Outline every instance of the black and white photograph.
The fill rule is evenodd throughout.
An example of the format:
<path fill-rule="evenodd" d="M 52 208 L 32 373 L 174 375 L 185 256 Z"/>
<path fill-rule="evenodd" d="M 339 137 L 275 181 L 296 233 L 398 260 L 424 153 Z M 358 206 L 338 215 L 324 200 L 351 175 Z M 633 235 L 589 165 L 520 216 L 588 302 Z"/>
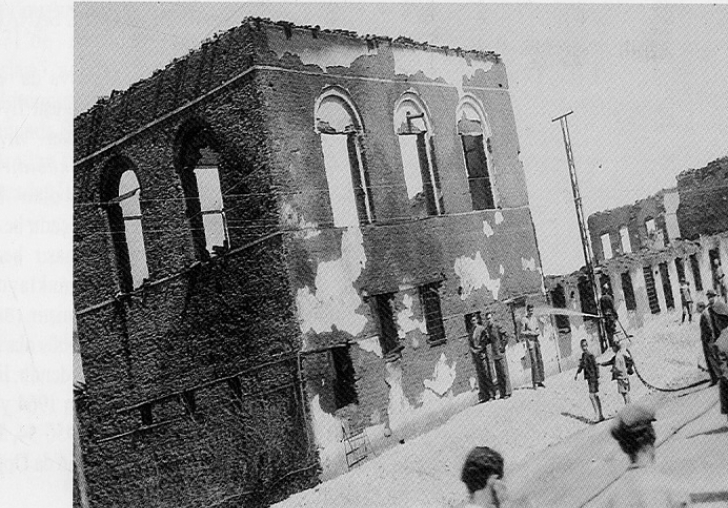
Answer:
<path fill-rule="evenodd" d="M 48 477 L 61 496 L 40 490 L 12 499 L 12 506 L 71 506 L 75 508 L 600 507 L 670 508 L 728 506 L 728 277 L 728 4 L 476 3 L 74 2 L 64 6 L 61 62 L 67 73 L 55 76 L 44 49 L 11 61 L 0 87 L 9 114 L 0 145 L 26 154 L 1 157 L 0 205 L 13 213 L 2 226 L 0 309 L 9 331 L 0 376 L 5 398 L 39 428 L 4 417 L 0 424 L 1 477 Z M 36 437 L 64 450 L 34 447 L 31 460 L 2 450 L 9 442 L 22 454 Z M 2 23 L 31 41 L 44 28 L 13 28 L 20 15 Z M 25 132 L 50 121 L 36 145 Z M 4 52 L 13 53 L 21 40 L 7 34 Z M 15 209 L 33 207 L 31 220 Z M 54 24 L 50 6 L 42 22 Z"/>

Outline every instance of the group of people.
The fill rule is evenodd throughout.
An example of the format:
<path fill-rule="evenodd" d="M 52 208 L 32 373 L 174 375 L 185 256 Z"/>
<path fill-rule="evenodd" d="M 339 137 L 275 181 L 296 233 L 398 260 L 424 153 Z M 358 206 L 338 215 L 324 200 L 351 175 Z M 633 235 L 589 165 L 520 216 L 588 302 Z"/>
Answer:
<path fill-rule="evenodd" d="M 639 404 L 627 404 L 616 416 L 610 432 L 622 450 L 629 458 L 630 464 L 617 489 L 613 489 L 608 495 L 606 506 L 617 508 L 631 507 L 648 508 L 682 508 L 690 505 L 688 494 L 677 486 L 674 480 L 656 470 L 655 465 L 656 435 L 653 423 L 656 419 L 655 411 L 651 406 Z M 526 499 L 511 499 L 504 479 L 504 459 L 498 452 L 489 447 L 481 446 L 470 451 L 465 460 L 461 473 L 461 479 L 467 488 L 468 496 L 463 508 L 523 508 L 534 506 Z"/>
<path fill-rule="evenodd" d="M 508 342 L 508 336 L 501 326 L 494 321 L 492 312 L 487 311 L 485 315 L 485 323 L 481 323 L 477 314 L 470 317 L 473 328 L 469 339 L 470 351 L 477 375 L 479 390 L 479 402 L 485 402 L 496 398 L 498 392 L 502 400 L 511 396 L 512 391 L 506 354 L 506 349 Z M 520 337 L 525 343 L 530 357 L 533 388 L 544 387 L 545 376 L 543 360 L 539 340 L 540 333 L 537 319 L 533 313 L 533 305 L 529 304 L 526 308 L 526 314 L 521 321 Z"/>

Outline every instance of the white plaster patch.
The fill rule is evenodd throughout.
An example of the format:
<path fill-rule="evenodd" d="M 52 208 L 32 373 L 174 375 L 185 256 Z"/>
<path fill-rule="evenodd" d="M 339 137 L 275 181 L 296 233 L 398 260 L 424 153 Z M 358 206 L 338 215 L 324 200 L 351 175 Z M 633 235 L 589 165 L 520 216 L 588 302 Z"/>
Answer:
<path fill-rule="evenodd" d="M 495 221 L 497 225 L 501 224 L 504 220 L 504 218 L 502 213 L 499 209 L 497 212 L 496 210 L 494 217 L 495 217 Z"/>
<path fill-rule="evenodd" d="M 501 278 L 491 279 L 487 266 L 482 257 L 478 251 L 474 259 L 467 256 L 460 257 L 455 260 L 454 271 L 460 279 L 460 284 L 462 291 L 460 296 L 462 301 L 467 299 L 473 291 L 485 287 L 492 292 L 493 298 L 497 300 L 501 284 Z"/>
<path fill-rule="evenodd" d="M 329 471 L 337 469 L 337 464 L 340 460 L 341 454 L 342 424 L 336 417 L 323 411 L 320 405 L 319 395 L 317 395 L 310 401 L 310 406 L 312 425 L 316 443 L 319 450 L 320 459 L 324 474 L 327 474 Z"/>
<path fill-rule="evenodd" d="M 465 58 L 454 55 L 446 55 L 438 51 L 424 51 L 416 49 L 393 47 L 392 50 L 394 61 L 395 74 L 413 75 L 420 71 L 432 79 L 441 78 L 447 83 L 456 87 L 461 97 L 463 93 L 463 77 L 471 78 L 479 68 L 488 73 L 494 63 L 488 61 L 483 61 L 471 59 L 469 64 Z"/>
<path fill-rule="evenodd" d="M 523 270 L 526 271 L 526 270 L 531 271 L 537 271 L 536 264 L 536 262 L 534 258 L 527 259 L 522 257 L 521 259 L 522 265 Z"/>
<path fill-rule="evenodd" d="M 407 417 L 408 413 L 412 412 L 413 408 L 404 394 L 402 386 L 402 371 L 401 362 L 389 362 L 385 363 L 385 380 L 389 388 L 389 401 L 388 408 L 389 424 L 390 428 L 394 428 L 403 424 Z"/>
<path fill-rule="evenodd" d="M 336 46 L 336 48 L 323 47 L 321 48 L 303 48 L 295 53 L 301 60 L 304 65 L 317 65 L 327 73 L 329 67 L 350 67 L 353 62 L 359 57 L 370 54 L 375 55 L 378 53 L 377 49 L 368 50 L 367 45 L 357 46 L 350 46 Z M 280 59 L 285 52 L 290 52 L 281 47 L 275 50 Z"/>
<path fill-rule="evenodd" d="M 470 377 L 469 380 L 470 389 L 473 390 L 476 388 L 476 381 L 475 377 Z"/>
<path fill-rule="evenodd" d="M 353 285 L 358 278 L 366 263 L 362 234 L 358 227 L 350 227 L 343 232 L 341 248 L 342 256 L 337 260 L 319 263 L 316 276 L 316 291 L 314 295 L 308 287 L 298 289 L 296 300 L 301 330 L 305 333 L 311 330 L 317 333 L 331 331 L 334 326 L 353 335 L 360 333 L 366 324 L 366 318 L 356 312 L 362 301 Z"/>
<path fill-rule="evenodd" d="M 412 309 L 413 299 L 411 295 L 405 294 L 403 298 L 403 304 L 405 308 L 400 311 L 397 315 L 398 336 L 401 338 L 405 338 L 406 334 L 412 330 L 419 329 L 423 334 L 426 333 L 426 326 L 425 322 L 412 319 L 413 313 Z"/>
<path fill-rule="evenodd" d="M 376 355 L 381 358 L 383 357 L 383 354 L 378 336 L 374 336 L 366 339 L 362 339 L 357 341 L 357 343 L 362 350 L 372 353 Z"/>
<path fill-rule="evenodd" d="M 505 270 L 503 265 L 501 264 L 499 269 L 499 273 L 502 275 L 506 274 L 505 273 Z"/>
<path fill-rule="evenodd" d="M 443 397 L 452 388 L 456 375 L 456 362 L 453 362 L 451 366 L 448 366 L 446 357 L 444 353 L 442 353 L 438 362 L 435 367 L 432 379 L 426 379 L 422 382 L 426 388 L 441 397 Z"/>
<path fill-rule="evenodd" d="M 289 203 L 285 203 L 281 210 L 281 214 L 284 224 L 290 228 L 295 230 L 294 237 L 301 239 L 310 239 L 320 235 L 320 231 L 318 228 L 318 224 L 306 221 L 302 214 L 297 213 Z"/>
<path fill-rule="evenodd" d="M 483 220 L 483 231 L 485 236 L 488 237 L 493 236 L 494 232 L 490 225 L 487 221 Z"/>

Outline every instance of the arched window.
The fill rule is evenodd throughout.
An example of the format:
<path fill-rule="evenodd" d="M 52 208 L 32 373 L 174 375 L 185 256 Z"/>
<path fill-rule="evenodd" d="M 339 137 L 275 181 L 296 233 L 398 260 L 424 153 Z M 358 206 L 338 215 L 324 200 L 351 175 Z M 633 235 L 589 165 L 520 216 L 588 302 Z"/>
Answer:
<path fill-rule="evenodd" d="M 127 292 L 140 287 L 144 281 L 149 276 L 142 227 L 142 217 L 140 201 L 141 189 L 136 175 L 128 161 L 117 159 L 110 164 L 105 174 L 102 191 L 102 200 L 108 214 L 110 230 L 116 255 L 121 291 Z"/>
<path fill-rule="evenodd" d="M 320 135 L 334 225 L 340 227 L 371 223 L 375 219 L 370 193 L 370 187 L 360 145 L 359 138 L 363 130 L 361 122 L 353 104 L 343 92 L 335 88 L 330 88 L 321 95 L 316 106 L 315 129 Z"/>
<path fill-rule="evenodd" d="M 432 130 L 425 105 L 414 92 L 405 92 L 398 102 L 394 114 L 394 127 L 399 140 L 407 192 L 411 210 L 418 216 L 425 215 L 438 215 L 443 213 L 443 204 L 438 175 L 433 163 L 432 150 Z"/>
<path fill-rule="evenodd" d="M 490 150 L 489 133 L 485 115 L 481 106 L 474 97 L 466 95 L 461 101 L 457 110 L 457 131 L 461 138 L 465 161 L 473 210 L 496 209 L 496 201 L 494 196 L 492 180 L 489 171 L 490 160 L 488 154 Z"/>
<path fill-rule="evenodd" d="M 218 144 L 211 130 L 206 126 L 199 124 L 183 130 L 180 143 L 180 174 L 185 195 L 187 215 L 198 257 L 204 259 L 228 249 L 230 244 L 220 182 Z"/>

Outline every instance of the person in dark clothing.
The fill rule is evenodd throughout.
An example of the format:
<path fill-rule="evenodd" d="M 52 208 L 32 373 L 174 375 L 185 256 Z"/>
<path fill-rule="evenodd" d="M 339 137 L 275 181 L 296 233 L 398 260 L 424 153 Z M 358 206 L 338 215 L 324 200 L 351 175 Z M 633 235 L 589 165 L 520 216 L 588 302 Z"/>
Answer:
<path fill-rule="evenodd" d="M 705 302 L 701 301 L 696 304 L 696 310 L 700 317 L 699 320 L 702 346 L 706 363 L 706 368 L 710 377 L 710 386 L 714 386 L 718 383 L 719 361 L 715 356 L 711 350 L 711 345 L 713 341 L 712 333 L 712 329 L 709 321 L 710 317 Z"/>
<path fill-rule="evenodd" d="M 471 355 L 476 371 L 479 389 L 479 403 L 488 401 L 495 397 L 495 390 L 492 379 L 493 379 L 489 364 L 487 339 L 485 329 L 479 321 L 478 316 L 474 315 L 471 319 L 473 326 L 473 331 L 469 339 L 469 343 Z"/>
<path fill-rule="evenodd" d="M 728 416 L 728 356 L 716 346 L 716 342 L 719 338 L 724 330 L 728 327 L 728 306 L 722 301 L 718 299 L 715 291 L 710 289 L 705 292 L 709 302 L 707 311 L 709 317 L 708 322 L 710 326 L 712 340 L 710 344 L 710 349 L 717 360 L 719 381 L 718 380 L 719 392 L 719 396 L 722 414 Z"/>
<path fill-rule="evenodd" d="M 584 379 L 588 382 L 589 396 L 590 400 L 594 409 L 596 422 L 600 422 L 604 420 L 601 403 L 598 393 L 599 391 L 599 367 L 593 354 L 588 349 L 588 343 L 586 339 L 582 339 L 580 343 L 583 353 L 576 373 L 574 379 L 578 378 L 579 373 L 584 372 Z"/>
<path fill-rule="evenodd" d="M 508 338 L 501 326 L 495 323 L 491 312 L 487 312 L 485 328 L 487 337 L 489 342 L 497 380 L 497 386 L 501 399 L 505 399 L 511 396 L 512 390 L 509 375 L 506 354 L 506 347 L 508 342 Z"/>
<path fill-rule="evenodd" d="M 604 284 L 602 295 L 599 300 L 601 312 L 603 317 L 609 346 L 611 347 L 614 343 L 614 336 L 616 333 L 616 324 L 618 319 L 618 315 L 614 305 L 614 301 L 610 293 L 608 284 Z"/>

